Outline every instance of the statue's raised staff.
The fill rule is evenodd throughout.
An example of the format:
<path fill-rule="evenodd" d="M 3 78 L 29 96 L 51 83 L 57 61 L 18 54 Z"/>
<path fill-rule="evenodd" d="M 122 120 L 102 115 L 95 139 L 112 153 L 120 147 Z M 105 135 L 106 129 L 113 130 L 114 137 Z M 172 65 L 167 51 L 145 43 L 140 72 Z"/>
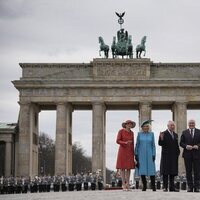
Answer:
<path fill-rule="evenodd" d="M 116 12 L 116 15 L 119 17 L 118 22 L 120 25 L 120 29 L 117 33 L 117 41 L 116 43 L 116 39 L 115 35 L 113 38 L 113 42 L 111 47 L 112 51 L 112 55 L 114 59 L 115 58 L 119 56 L 122 56 L 123 59 L 127 54 L 127 57 L 132 58 L 133 58 L 133 48 L 131 40 L 131 36 L 129 34 L 128 36 L 128 31 L 124 31 L 123 27 L 122 29 L 122 23 L 123 25 L 124 21 L 122 17 L 125 15 L 125 12 L 121 14 L 120 14 Z"/>
<path fill-rule="evenodd" d="M 141 58 L 141 55 L 144 50 L 144 57 L 146 53 L 146 46 L 145 48 L 146 38 L 148 37 L 144 36 L 141 40 L 141 44 L 137 45 L 136 50 L 136 56 L 137 58 Z"/>
<path fill-rule="evenodd" d="M 101 51 L 104 51 L 104 54 L 105 58 L 108 58 L 109 54 L 109 46 L 105 44 L 103 39 L 100 35 L 99 40 L 100 46 L 99 55 L 100 57 L 101 55 Z"/>

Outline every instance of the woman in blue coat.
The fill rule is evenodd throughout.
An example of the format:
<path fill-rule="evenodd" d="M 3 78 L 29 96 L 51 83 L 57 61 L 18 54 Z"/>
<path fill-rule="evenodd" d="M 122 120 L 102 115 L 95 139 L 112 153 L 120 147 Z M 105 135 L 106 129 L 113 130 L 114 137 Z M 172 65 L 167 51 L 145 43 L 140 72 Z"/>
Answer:
<path fill-rule="evenodd" d="M 148 121 L 144 121 L 141 126 L 142 131 L 140 132 L 138 132 L 136 145 L 135 150 L 135 158 L 137 162 L 138 172 L 141 177 L 143 185 L 143 187 L 142 191 L 146 191 L 147 187 L 147 185 L 146 176 L 150 176 L 151 182 L 151 186 L 153 191 L 156 191 L 155 182 L 155 174 L 156 172 L 155 167 L 155 163 L 156 151 L 155 146 L 154 133 L 150 131 L 150 124 L 152 120 L 146 120 Z"/>

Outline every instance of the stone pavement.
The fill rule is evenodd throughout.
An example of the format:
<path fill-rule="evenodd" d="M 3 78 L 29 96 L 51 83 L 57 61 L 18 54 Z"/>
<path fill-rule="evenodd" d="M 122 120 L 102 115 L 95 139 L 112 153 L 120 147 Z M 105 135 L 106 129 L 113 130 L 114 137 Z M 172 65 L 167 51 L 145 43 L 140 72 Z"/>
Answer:
<path fill-rule="evenodd" d="M 190 200 L 195 200 L 200 199 L 200 193 L 187 193 L 186 191 L 171 193 L 173 192 L 164 192 L 160 190 L 160 191 L 153 192 L 149 190 L 145 192 L 143 192 L 140 190 L 134 190 L 130 192 L 127 192 L 119 190 L 111 190 L 109 191 L 82 191 L 62 192 L 38 193 L 18 194 L 4 195 L 0 195 L 0 200 L 116 200 L 114 199 L 123 200 L 135 200 L 133 199 L 142 200 L 146 200 L 144 199 L 153 200 L 180 200 L 185 199 Z"/>

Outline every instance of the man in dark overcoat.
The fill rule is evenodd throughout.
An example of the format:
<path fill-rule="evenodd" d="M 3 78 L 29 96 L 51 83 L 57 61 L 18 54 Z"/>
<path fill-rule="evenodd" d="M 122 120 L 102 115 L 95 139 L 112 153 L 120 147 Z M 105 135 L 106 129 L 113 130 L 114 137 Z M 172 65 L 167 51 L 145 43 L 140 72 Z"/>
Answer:
<path fill-rule="evenodd" d="M 180 152 L 179 146 L 178 143 L 178 135 L 174 132 L 175 128 L 175 124 L 173 121 L 169 121 L 167 125 L 168 129 L 163 132 L 160 133 L 158 144 L 162 147 L 161 159 L 160 166 L 160 170 L 161 174 L 163 177 L 163 182 L 164 190 L 162 191 L 167 192 L 168 190 L 168 181 L 169 183 L 169 190 L 170 192 L 177 191 L 176 189 L 175 191 L 174 178 L 174 177 L 178 175 L 178 159 Z"/>
<path fill-rule="evenodd" d="M 185 164 L 186 174 L 187 181 L 188 187 L 188 192 L 199 192 L 200 186 L 200 129 L 195 128 L 195 120 L 189 120 L 188 122 L 188 126 L 189 128 L 183 131 L 181 136 L 180 145 L 184 150 L 183 151 L 183 156 Z"/>

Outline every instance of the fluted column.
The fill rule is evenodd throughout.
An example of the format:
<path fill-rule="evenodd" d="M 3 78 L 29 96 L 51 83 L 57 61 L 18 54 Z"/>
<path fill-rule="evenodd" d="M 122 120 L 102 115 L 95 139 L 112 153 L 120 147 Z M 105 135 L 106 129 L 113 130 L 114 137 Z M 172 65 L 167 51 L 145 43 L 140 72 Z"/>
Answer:
<path fill-rule="evenodd" d="M 12 159 L 11 161 L 12 157 L 12 145 L 11 141 L 6 141 L 5 154 L 5 176 L 11 176 L 11 171 Z"/>
<path fill-rule="evenodd" d="M 71 104 L 68 103 L 66 107 L 66 115 L 67 119 L 66 126 L 67 124 L 66 131 L 66 158 L 65 163 L 66 161 L 66 167 L 65 174 L 68 175 L 72 174 L 72 115 L 73 109 L 71 105 Z"/>
<path fill-rule="evenodd" d="M 185 130 L 187 127 L 187 102 L 176 102 L 173 106 L 172 110 L 173 112 L 173 120 L 175 121 L 176 127 L 176 133 L 178 134 L 179 140 L 180 142 L 180 138 L 183 130 Z M 181 155 L 179 157 L 179 174 L 185 172 L 184 162 L 182 157 L 182 153 L 183 149 L 181 148 L 180 147 L 181 153 Z"/>
<path fill-rule="evenodd" d="M 98 170 L 99 169 L 102 171 L 104 178 L 105 176 L 106 169 L 105 164 L 105 106 L 103 102 L 94 102 L 93 105 L 93 114 L 92 133 L 92 171 L 94 172 Z"/>
<path fill-rule="evenodd" d="M 31 176 L 32 174 L 32 144 L 31 117 L 31 104 L 27 102 L 20 102 L 20 106 L 19 123 L 19 136 L 18 155 L 17 166 L 17 173 L 15 173 L 19 176 Z"/>
<path fill-rule="evenodd" d="M 56 128 L 56 136 L 55 155 L 55 174 L 58 175 L 64 174 L 68 175 L 71 170 L 72 167 L 71 154 L 69 154 L 71 147 L 69 144 L 71 145 L 71 141 L 69 141 L 71 137 L 70 138 L 71 130 L 71 105 L 67 103 L 62 102 L 57 104 L 57 109 Z"/>
<path fill-rule="evenodd" d="M 145 102 L 140 102 L 139 107 L 139 125 L 141 125 L 141 124 L 144 120 L 148 120 L 151 119 L 151 102 L 147 102 L 147 101 Z"/>

